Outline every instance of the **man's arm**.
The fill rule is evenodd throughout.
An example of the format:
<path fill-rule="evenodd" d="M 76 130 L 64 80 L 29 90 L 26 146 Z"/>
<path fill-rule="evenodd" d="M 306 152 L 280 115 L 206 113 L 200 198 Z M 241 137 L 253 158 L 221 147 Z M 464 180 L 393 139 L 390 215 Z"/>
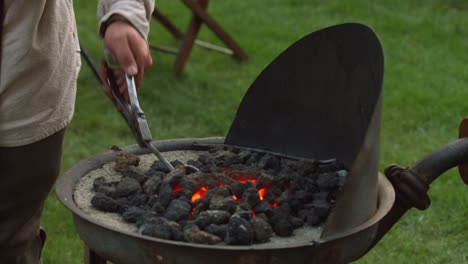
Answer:
<path fill-rule="evenodd" d="M 111 62 L 118 64 L 120 68 L 116 72 L 118 84 L 123 82 L 123 74 L 124 72 L 135 77 L 137 86 L 141 83 L 144 73 L 151 67 L 152 63 L 151 55 L 149 51 L 148 44 L 146 40 L 149 32 L 149 24 L 154 7 L 154 0 L 100 0 L 98 6 L 98 15 L 100 23 L 99 32 L 104 41 L 106 52 Z"/>

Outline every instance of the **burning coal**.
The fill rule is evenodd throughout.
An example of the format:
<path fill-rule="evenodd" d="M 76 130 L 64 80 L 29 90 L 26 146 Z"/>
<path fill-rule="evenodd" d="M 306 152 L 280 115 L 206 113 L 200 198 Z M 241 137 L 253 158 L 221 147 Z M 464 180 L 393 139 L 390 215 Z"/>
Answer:
<path fill-rule="evenodd" d="M 125 221 L 136 224 L 140 233 L 158 238 L 197 243 L 212 244 L 223 242 L 232 245 L 243 245 L 268 242 L 273 235 L 282 236 L 292 236 L 295 229 L 304 225 L 317 226 L 324 222 L 335 200 L 336 195 L 343 185 L 348 174 L 343 165 L 335 161 L 324 163 L 313 160 L 292 160 L 269 154 L 223 146 L 213 148 L 188 163 L 201 169 L 197 172 L 188 174 L 180 162 L 176 161 L 172 162 L 176 169 L 170 172 L 158 161 L 154 162 L 150 169 L 144 174 L 137 173 L 130 167 L 123 169 L 117 164 L 123 176 L 119 182 L 108 182 L 102 177 L 96 179 L 92 187 L 96 193 L 91 202 L 94 207 L 102 211 L 119 213 Z"/>

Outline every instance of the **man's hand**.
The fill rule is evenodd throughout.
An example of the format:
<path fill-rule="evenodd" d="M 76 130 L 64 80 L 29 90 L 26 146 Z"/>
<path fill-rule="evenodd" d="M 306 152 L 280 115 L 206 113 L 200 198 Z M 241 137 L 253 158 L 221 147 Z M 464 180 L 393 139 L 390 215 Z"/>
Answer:
<path fill-rule="evenodd" d="M 114 59 L 113 63 L 117 63 L 119 67 L 114 73 L 119 89 L 126 98 L 128 97 L 125 91 L 125 82 L 124 73 L 135 77 L 136 86 L 139 87 L 145 73 L 152 66 L 152 60 L 147 41 L 140 34 L 131 24 L 123 21 L 114 21 L 108 25 L 104 33 L 104 44 L 110 54 L 109 55 Z M 105 82 L 103 88 L 106 94 L 112 98 L 110 91 L 110 89 Z M 107 75 L 106 70 L 101 66 L 101 77 L 105 80 L 107 79 Z"/>

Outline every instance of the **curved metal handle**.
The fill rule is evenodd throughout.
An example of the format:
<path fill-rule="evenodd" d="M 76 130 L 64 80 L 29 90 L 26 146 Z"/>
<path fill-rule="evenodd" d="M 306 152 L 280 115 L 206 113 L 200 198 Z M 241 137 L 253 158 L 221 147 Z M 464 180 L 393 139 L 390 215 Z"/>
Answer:
<path fill-rule="evenodd" d="M 468 163 L 468 136 L 454 141 L 432 152 L 418 161 L 411 168 L 403 168 L 393 164 L 385 169 L 385 174 L 392 184 L 395 190 L 396 198 L 394 205 L 390 211 L 379 223 L 378 230 L 375 238 L 369 249 L 379 242 L 381 239 L 404 214 L 410 209 L 414 207 L 423 210 L 427 209 L 430 204 L 430 199 L 427 193 L 432 182 L 445 172 L 453 167 Z"/>
<path fill-rule="evenodd" d="M 454 141 L 434 151 L 418 161 L 409 169 L 428 185 L 429 185 L 442 174 L 448 170 L 452 168 L 463 164 L 468 163 L 468 137 L 464 137 Z M 463 177 L 463 175 L 461 175 L 465 183 L 468 184 Z"/>

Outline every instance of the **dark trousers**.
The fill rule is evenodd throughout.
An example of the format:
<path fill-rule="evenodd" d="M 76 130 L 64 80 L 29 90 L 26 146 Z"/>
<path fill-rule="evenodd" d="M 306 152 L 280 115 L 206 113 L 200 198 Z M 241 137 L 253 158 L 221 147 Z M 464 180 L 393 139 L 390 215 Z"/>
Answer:
<path fill-rule="evenodd" d="M 17 147 L 0 147 L 0 264 L 40 264 L 41 251 L 45 240 L 45 233 L 40 230 L 41 213 L 46 199 L 59 173 L 60 169 L 65 129 L 40 141 L 29 145 Z"/>

